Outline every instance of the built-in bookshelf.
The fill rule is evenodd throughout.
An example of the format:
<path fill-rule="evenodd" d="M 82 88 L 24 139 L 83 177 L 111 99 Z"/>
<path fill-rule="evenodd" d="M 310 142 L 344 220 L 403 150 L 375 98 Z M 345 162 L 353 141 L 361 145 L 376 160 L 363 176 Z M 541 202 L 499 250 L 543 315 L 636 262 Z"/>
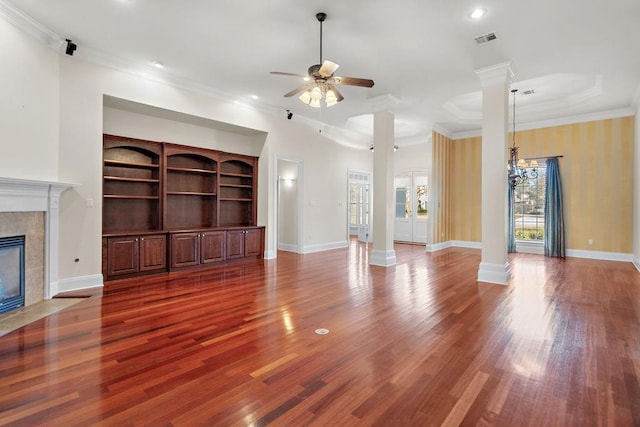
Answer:
<path fill-rule="evenodd" d="M 166 271 L 173 269 L 209 265 L 245 257 L 260 258 L 264 250 L 264 227 L 256 227 L 257 209 L 257 158 L 255 157 L 169 143 L 163 143 L 104 134 L 103 191 L 103 227 L 104 273 L 107 280 L 149 272 Z M 227 246 L 234 252 L 226 254 Z"/>

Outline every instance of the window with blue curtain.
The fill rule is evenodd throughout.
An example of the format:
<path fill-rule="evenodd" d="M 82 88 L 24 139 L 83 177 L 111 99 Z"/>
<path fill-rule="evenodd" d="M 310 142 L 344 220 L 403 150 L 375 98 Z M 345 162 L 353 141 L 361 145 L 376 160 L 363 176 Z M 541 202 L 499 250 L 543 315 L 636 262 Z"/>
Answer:
<path fill-rule="evenodd" d="M 563 210 L 563 205 L 562 188 L 559 167 L 559 163 L 557 158 L 550 158 L 546 160 L 547 174 L 545 196 L 544 223 L 544 233 L 545 237 L 544 250 L 546 256 L 557 257 L 565 257 L 565 236 Z"/>

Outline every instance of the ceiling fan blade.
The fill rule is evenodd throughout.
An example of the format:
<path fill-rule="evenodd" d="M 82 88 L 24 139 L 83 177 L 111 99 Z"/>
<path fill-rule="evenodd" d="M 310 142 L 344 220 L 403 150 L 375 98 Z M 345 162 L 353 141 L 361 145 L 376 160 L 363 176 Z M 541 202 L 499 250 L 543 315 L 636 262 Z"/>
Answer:
<path fill-rule="evenodd" d="M 285 94 L 284 97 L 290 97 L 295 95 L 300 92 L 307 90 L 313 87 L 316 84 L 313 82 L 307 82 L 298 87 L 291 91 Z"/>
<path fill-rule="evenodd" d="M 337 98 L 337 102 L 340 102 L 345 99 L 344 98 L 343 96 L 336 88 L 333 84 L 327 84 L 328 88 L 334 92 Z"/>
<path fill-rule="evenodd" d="M 337 84 L 357 86 L 364 87 L 369 87 L 369 88 L 374 86 L 374 81 L 369 79 L 358 78 L 350 77 L 342 77 L 334 76 L 332 80 Z"/>
<path fill-rule="evenodd" d="M 320 68 L 318 72 L 323 77 L 329 78 L 339 67 L 339 65 L 333 62 L 326 60 L 325 60 Z"/>
<path fill-rule="evenodd" d="M 303 74 L 291 73 L 285 72 L 273 71 L 269 73 L 271 74 L 278 75 L 291 76 L 303 78 L 307 78 L 310 76 Z"/>

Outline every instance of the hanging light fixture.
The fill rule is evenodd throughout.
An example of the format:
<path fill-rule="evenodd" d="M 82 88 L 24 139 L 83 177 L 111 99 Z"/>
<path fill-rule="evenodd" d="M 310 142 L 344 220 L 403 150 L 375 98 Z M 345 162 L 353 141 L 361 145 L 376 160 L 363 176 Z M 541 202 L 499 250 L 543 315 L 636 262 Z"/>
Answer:
<path fill-rule="evenodd" d="M 509 174 L 508 179 L 512 189 L 515 189 L 516 186 L 527 181 L 530 177 L 534 179 L 538 177 L 538 165 L 537 160 L 533 159 L 529 165 L 525 159 L 518 159 L 518 153 L 519 147 L 516 146 L 516 103 L 515 101 L 517 89 L 514 89 L 510 91 L 513 95 L 513 120 L 512 145 L 510 148 L 510 158 L 508 164 L 508 168 Z M 526 171 L 529 167 L 530 171 Z"/>
<path fill-rule="evenodd" d="M 314 86 L 308 90 L 304 91 L 299 97 L 299 100 L 305 104 L 318 109 L 321 105 L 321 101 L 323 100 L 327 106 L 333 106 L 339 101 L 334 90 L 328 87 L 328 85 L 322 82 L 317 82 Z"/>

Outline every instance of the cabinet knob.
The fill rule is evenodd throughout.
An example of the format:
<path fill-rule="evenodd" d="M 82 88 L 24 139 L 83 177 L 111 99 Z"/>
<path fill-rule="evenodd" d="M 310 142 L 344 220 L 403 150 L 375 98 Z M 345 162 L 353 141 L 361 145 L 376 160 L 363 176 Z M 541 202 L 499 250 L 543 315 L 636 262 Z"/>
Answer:
<path fill-rule="evenodd" d="M 135 241 L 138 242 L 139 240 L 140 239 L 136 238 Z"/>
<path fill-rule="evenodd" d="M 139 239 L 142 241 L 144 241 L 144 237 L 143 237 Z"/>

